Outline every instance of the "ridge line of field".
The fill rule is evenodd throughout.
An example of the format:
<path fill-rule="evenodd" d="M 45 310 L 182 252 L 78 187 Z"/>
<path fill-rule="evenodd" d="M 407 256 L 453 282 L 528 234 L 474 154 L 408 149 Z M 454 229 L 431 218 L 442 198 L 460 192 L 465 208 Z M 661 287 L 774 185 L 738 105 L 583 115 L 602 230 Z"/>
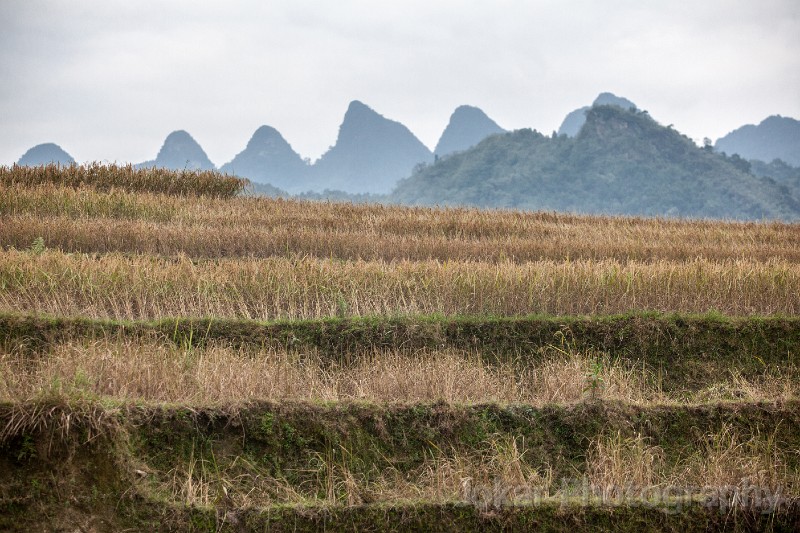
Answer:
<path fill-rule="evenodd" d="M 5 250 L 0 253 L 0 309 L 6 311 L 51 313 L 65 315 L 141 319 L 180 316 L 205 316 L 266 319 L 409 314 L 484 315 L 524 316 L 535 312 L 562 315 L 623 313 L 633 309 L 684 313 L 717 311 L 733 315 L 800 315 L 800 265 L 783 262 L 713 262 L 698 260 L 687 263 L 662 262 L 645 264 L 608 261 L 579 261 L 488 264 L 477 262 L 351 262 L 332 259 L 305 258 L 229 259 L 197 264 L 182 256 L 170 262 L 147 256 L 125 257 L 118 254 L 91 256 L 48 251 L 40 243 L 29 250 Z"/>
<path fill-rule="evenodd" d="M 316 256 L 355 260 L 432 260 L 450 261 L 479 260 L 496 263 L 547 260 L 604 260 L 651 262 L 663 260 L 690 261 L 699 257 L 721 261 L 743 259 L 800 261 L 800 250 L 790 242 L 781 247 L 772 244 L 776 239 L 758 235 L 739 239 L 740 245 L 701 242 L 700 237 L 659 241 L 647 235 L 638 239 L 622 236 L 618 242 L 608 238 L 600 244 L 601 235 L 584 237 L 582 241 L 571 240 L 566 228 L 559 237 L 505 235 L 501 237 L 483 237 L 389 233 L 383 230 L 368 232 L 350 227 L 318 228 L 296 227 L 297 221 L 247 226 L 224 226 L 210 222 L 204 225 L 176 222 L 170 223 L 124 219 L 45 217 L 0 214 L 4 226 L 1 237 L 5 247 L 28 248 L 36 238 L 42 238 L 48 247 L 76 253 L 142 253 L 172 257 L 181 254 L 200 259 L 215 259 L 227 257 Z"/>
<path fill-rule="evenodd" d="M 487 349 L 513 353 L 550 345 L 559 345 L 579 349 L 584 348 L 665 356 L 674 351 L 711 353 L 719 355 L 748 352 L 763 358 L 788 358 L 800 348 L 800 316 L 729 316 L 718 313 L 692 314 L 645 312 L 605 315 L 556 316 L 552 315 L 504 316 L 485 316 L 405 315 L 263 321 L 258 320 L 202 317 L 176 317 L 151 320 L 115 320 L 0 311 L 0 342 L 43 344 L 96 336 L 157 334 L 183 344 L 201 345 L 209 341 L 223 341 L 232 345 L 277 345 L 287 347 L 315 347 L 327 352 L 366 349 L 401 345 L 409 349 L 449 346 L 458 348 Z"/>
<path fill-rule="evenodd" d="M 800 367 L 800 317 L 731 317 L 716 313 L 697 315 L 646 313 L 598 316 L 452 317 L 437 315 L 330 318 L 264 322 L 244 319 L 182 318 L 136 321 L 80 318 L 18 313 L 0 313 L 0 345 L 9 353 L 30 354 L 38 360 L 62 344 L 92 342 L 98 340 L 124 341 L 145 346 L 172 345 L 183 351 L 210 346 L 234 348 L 230 360 L 245 356 L 272 357 L 268 354 L 301 354 L 322 365 L 363 365 L 381 352 L 393 353 L 395 357 L 441 357 L 472 359 L 477 355 L 490 367 L 496 363 L 532 368 L 554 359 L 578 355 L 586 359 L 620 363 L 622 367 L 638 368 L 642 376 L 664 391 L 702 390 L 726 378 L 761 381 L 767 376 L 793 376 Z"/>
<path fill-rule="evenodd" d="M 626 434 L 643 436 L 670 449 L 679 449 L 693 438 L 698 438 L 722 426 L 757 430 L 795 448 L 800 442 L 800 399 L 777 401 L 735 401 L 685 405 L 638 405 L 620 401 L 589 401 L 566 405 L 499 404 L 494 402 L 474 404 L 457 404 L 442 402 L 383 403 L 352 401 L 326 402 L 296 401 L 254 401 L 221 406 L 210 406 L 131 401 L 112 402 L 84 397 L 45 397 L 38 400 L 18 402 L 0 400 L 0 443 L 7 443 L 28 435 L 47 435 L 55 442 L 90 442 L 124 427 L 129 431 L 153 435 L 155 440 L 140 443 L 158 453 L 182 453 L 159 448 L 156 436 L 162 435 L 176 442 L 187 437 L 220 441 L 230 438 L 247 448 L 248 443 L 286 455 L 287 460 L 297 461 L 300 456 L 333 444 L 350 442 L 374 459 L 381 459 L 376 446 L 408 451 L 412 447 L 484 447 L 491 436 L 505 433 L 526 438 L 529 446 L 588 444 L 592 436 L 619 430 Z M 795 454 L 788 460 L 798 462 L 800 457 Z M 581 452 L 573 450 L 576 459 Z"/>
<path fill-rule="evenodd" d="M 721 513 L 719 508 L 700 502 L 680 505 L 680 513 L 669 502 L 659 505 L 643 502 L 628 502 L 628 506 L 591 503 L 587 505 L 556 502 L 483 509 L 464 502 L 442 503 L 419 502 L 403 505 L 370 504 L 353 507 L 278 507 L 266 509 L 253 509 L 221 514 L 235 524 L 245 524 L 252 529 L 298 533 L 326 530 L 334 531 L 379 530 L 398 532 L 425 531 L 435 527 L 435 531 L 475 531 L 496 532 L 532 530 L 562 531 L 573 533 L 581 531 L 641 531 L 646 529 L 667 531 L 702 532 L 719 529 L 738 531 L 758 530 L 789 531 L 800 526 L 800 504 L 793 503 L 773 513 L 764 513 L 759 510 L 736 507 Z M 210 531 L 223 526 L 233 528 L 232 524 L 221 521 L 219 509 L 179 508 L 166 509 L 162 507 L 158 510 L 165 515 L 158 524 L 163 526 L 175 520 L 176 527 L 188 523 L 204 523 Z"/>

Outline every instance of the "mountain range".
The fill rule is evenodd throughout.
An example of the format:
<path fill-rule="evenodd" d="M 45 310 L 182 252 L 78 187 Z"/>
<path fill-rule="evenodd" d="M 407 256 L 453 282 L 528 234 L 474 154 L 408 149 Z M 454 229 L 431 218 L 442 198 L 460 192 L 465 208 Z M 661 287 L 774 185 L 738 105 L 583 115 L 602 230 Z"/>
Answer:
<path fill-rule="evenodd" d="M 604 213 L 697 216 L 796 218 L 792 201 L 800 196 L 800 157 L 800 122 L 791 118 L 769 117 L 757 126 L 743 126 L 703 149 L 670 128 L 661 126 L 629 100 L 610 93 L 601 93 L 592 104 L 568 113 L 556 134 L 548 138 L 532 130 L 505 131 L 479 108 L 464 105 L 456 108 L 432 153 L 402 124 L 383 116 L 358 100 L 348 104 L 335 144 L 314 165 L 301 157 L 276 129 L 266 125 L 257 129 L 243 150 L 219 170 L 250 179 L 258 191 L 271 195 L 301 194 L 307 198 L 326 198 L 448 205 L 457 204 Z M 185 130 L 170 132 L 154 160 L 136 165 L 195 170 L 216 169 L 202 148 Z M 20 160 L 20 164 L 69 163 L 74 160 L 56 144 L 34 146 Z M 596 133 L 637 131 L 643 138 Z M 726 199 L 719 206 L 712 196 Z"/>
<path fill-rule="evenodd" d="M 460 106 L 454 112 L 433 153 L 404 125 L 381 115 L 360 101 L 352 101 L 347 109 L 335 144 L 313 164 L 301 157 L 275 128 L 265 125 L 257 129 L 243 150 L 218 169 L 222 172 L 247 178 L 256 184 L 269 185 L 293 194 L 311 191 L 341 190 L 351 194 L 388 194 L 400 180 L 410 175 L 417 165 L 433 162 L 434 158 L 447 155 L 452 152 L 466 150 L 488 136 L 505 131 L 478 108 L 470 106 Z M 168 135 L 154 160 L 138 163 L 136 167 L 158 167 L 179 170 L 211 170 L 216 168 L 202 148 L 188 132 L 179 130 Z M 20 164 L 43 164 L 49 162 L 72 163 L 72 158 L 55 145 L 48 144 L 33 148 L 20 160 Z M 59 153 L 46 146 L 58 148 Z"/>
<path fill-rule="evenodd" d="M 800 189 L 794 190 L 771 179 L 752 175 L 749 162 L 737 156 L 728 157 L 697 146 L 692 140 L 669 127 L 661 126 L 645 112 L 612 105 L 594 105 L 585 114 L 585 122 L 576 136 L 559 135 L 547 136 L 532 130 L 521 130 L 487 138 L 475 147 L 419 169 L 410 177 L 401 181 L 389 198 L 392 202 L 415 205 L 463 205 L 600 214 L 691 217 L 697 218 L 771 219 L 800 220 Z"/>

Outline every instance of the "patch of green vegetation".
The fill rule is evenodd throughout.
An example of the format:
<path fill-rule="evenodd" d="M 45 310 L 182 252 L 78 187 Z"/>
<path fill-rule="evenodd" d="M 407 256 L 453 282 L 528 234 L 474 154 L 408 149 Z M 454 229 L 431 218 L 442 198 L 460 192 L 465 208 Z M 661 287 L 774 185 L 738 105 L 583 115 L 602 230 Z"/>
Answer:
<path fill-rule="evenodd" d="M 175 411 L 149 412 L 147 425 L 134 424 L 140 448 L 134 452 L 164 471 L 176 461 L 185 461 L 189 453 L 185 443 L 208 442 L 218 461 L 225 455 L 269 458 L 266 465 L 274 475 L 303 470 L 312 454 L 347 451 L 353 464 L 362 465 L 364 475 L 390 467 L 410 470 L 419 466 L 431 450 L 467 453 L 488 451 L 492 437 L 505 435 L 524 438 L 527 450 L 526 459 L 534 464 L 549 464 L 557 476 L 568 476 L 580 472 L 589 442 L 611 429 L 620 431 L 623 436 L 643 435 L 670 455 L 678 455 L 695 445 L 698 438 L 728 426 L 745 435 L 775 429 L 775 438 L 785 447 L 800 449 L 800 402 L 785 405 L 731 404 L 685 407 L 678 406 L 646 407 L 592 402 L 572 406 L 548 406 L 544 407 L 483 405 L 458 407 L 444 404 L 383 406 L 360 404 L 339 404 L 332 406 L 301 404 L 262 405 L 240 409 L 233 416 L 219 411 L 210 424 L 206 416 L 182 418 Z M 264 422 L 269 420 L 269 432 L 264 429 Z"/>

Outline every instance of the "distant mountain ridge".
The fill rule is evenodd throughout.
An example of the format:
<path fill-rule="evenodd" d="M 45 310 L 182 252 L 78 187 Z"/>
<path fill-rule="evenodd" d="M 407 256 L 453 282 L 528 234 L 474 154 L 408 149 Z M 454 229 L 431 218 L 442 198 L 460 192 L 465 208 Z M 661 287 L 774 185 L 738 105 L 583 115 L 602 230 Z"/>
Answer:
<path fill-rule="evenodd" d="M 75 162 L 74 158 L 55 143 L 45 143 L 34 146 L 23 154 L 17 163 L 22 166 L 38 166 L 53 163 L 64 165 L 68 165 Z"/>
<path fill-rule="evenodd" d="M 586 113 L 586 122 L 576 137 L 561 136 L 553 138 L 531 130 L 525 130 L 489 137 L 470 150 L 451 156 L 419 170 L 411 177 L 402 181 L 390 196 L 391 201 L 404 204 L 427 205 L 464 205 L 605 214 L 755 219 L 800 220 L 800 200 L 787 188 L 770 179 L 755 176 L 740 167 L 744 160 L 728 159 L 696 146 L 693 141 L 672 129 L 659 125 L 646 113 L 606 105 L 593 107 Z"/>
<path fill-rule="evenodd" d="M 792 118 L 775 115 L 767 118 L 757 125 L 745 125 L 729 133 L 716 141 L 715 149 L 720 152 L 724 152 L 730 155 L 737 154 L 746 159 L 755 159 L 768 163 L 777 158 L 796 167 L 800 166 L 800 121 Z"/>
<path fill-rule="evenodd" d="M 302 158 L 273 126 L 259 126 L 244 149 L 219 170 L 250 179 L 261 193 L 278 196 L 295 195 L 304 198 L 368 202 L 383 201 L 418 204 L 469 205 L 606 214 L 660 215 L 694 217 L 800 220 L 800 163 L 795 162 L 800 148 L 800 121 L 779 116 L 769 117 L 757 125 L 742 126 L 717 141 L 715 149 L 697 147 L 691 140 L 670 128 L 662 127 L 628 100 L 610 93 L 601 93 L 591 105 L 574 111 L 566 116 L 555 138 L 531 130 L 505 131 L 477 107 L 461 105 L 452 113 L 433 153 L 404 125 L 381 115 L 359 100 L 349 103 L 334 145 L 313 165 Z M 198 142 L 183 129 L 169 133 L 154 160 L 136 165 L 195 170 L 212 170 L 216 168 Z M 74 163 L 74 159 L 56 144 L 48 143 L 33 147 L 21 157 L 18 164 Z"/>
<path fill-rule="evenodd" d="M 477 144 L 488 136 L 501 133 L 506 131 L 490 118 L 479 108 L 462 104 L 454 111 L 434 150 L 435 157 L 441 157 L 456 152 L 466 150 Z"/>
<path fill-rule="evenodd" d="M 356 195 L 380 195 L 389 193 L 401 179 L 410 176 L 416 166 L 434 161 L 433 154 L 410 130 L 400 123 L 384 117 L 362 102 L 355 100 L 350 103 L 343 119 L 335 144 L 313 166 L 306 163 L 274 128 L 266 126 L 259 129 L 248 144 L 247 148 L 232 160 L 221 167 L 222 171 L 245 177 L 257 183 L 268 184 L 293 194 L 312 192 L 309 197 L 315 197 L 326 191 L 331 192 L 324 197 L 339 197 L 341 193 Z M 466 149 L 488 136 L 505 131 L 479 109 L 471 106 L 460 106 L 454 112 L 437 145 L 438 156 Z"/>
<path fill-rule="evenodd" d="M 417 164 L 432 162 L 433 154 L 401 123 L 385 118 L 360 101 L 351 101 L 340 127 L 336 143 L 313 165 L 308 165 L 275 128 L 263 125 L 254 133 L 244 150 L 220 168 L 221 172 L 232 174 L 294 194 L 310 191 L 338 190 L 353 194 L 384 194 L 389 192 L 399 180 L 410 175 Z M 160 167 L 173 169 L 212 170 L 216 168 L 201 147 L 186 131 L 178 130 L 168 136 L 155 160 L 139 163 L 138 167 Z"/>

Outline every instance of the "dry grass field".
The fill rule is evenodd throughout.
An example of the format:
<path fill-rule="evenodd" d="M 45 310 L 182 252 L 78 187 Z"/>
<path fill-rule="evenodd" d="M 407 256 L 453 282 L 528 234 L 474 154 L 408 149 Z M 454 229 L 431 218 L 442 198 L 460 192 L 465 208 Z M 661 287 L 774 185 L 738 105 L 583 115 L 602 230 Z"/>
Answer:
<path fill-rule="evenodd" d="M 0 530 L 181 530 L 203 531 L 356 529 L 443 530 L 571 529 L 792 530 L 800 527 L 800 231 L 796 224 L 674 220 L 310 202 L 243 196 L 247 182 L 209 172 L 181 172 L 97 165 L 0 169 Z"/>
<path fill-rule="evenodd" d="M 478 261 L 489 262 L 553 260 L 682 261 L 700 258 L 711 260 L 800 260 L 800 231 L 793 224 L 695 221 L 613 217 L 590 217 L 550 213 L 532 213 L 470 209 L 439 209 L 323 203 L 251 197 L 221 198 L 157 194 L 122 188 L 103 190 L 88 186 L 74 187 L 51 182 L 22 188 L 0 174 L 0 215 L 4 219 L 3 245 L 24 248 L 39 236 L 50 246 L 64 251 L 145 253 L 169 256 L 184 254 L 199 258 L 242 256 L 252 257 L 305 256 L 351 260 L 403 260 Z"/>
<path fill-rule="evenodd" d="M 0 310 L 128 319 L 144 319 L 177 316 L 210 316 L 266 320 L 403 314 L 488 315 L 514 316 L 539 313 L 558 315 L 622 313 L 632 309 L 690 313 L 702 313 L 712 310 L 732 315 L 797 314 L 800 309 L 800 265 L 784 261 L 759 262 L 748 260 L 714 262 L 702 259 L 684 262 L 662 261 L 651 263 L 586 260 L 488 263 L 467 261 L 345 261 L 337 259 L 290 258 L 195 260 L 185 255 L 175 258 L 136 254 L 66 254 L 56 251 L 5 250 L 0 256 Z"/>
<path fill-rule="evenodd" d="M 800 394 L 800 369 L 792 366 L 766 368 L 756 376 L 745 376 L 736 371 L 721 375 L 696 390 L 666 390 L 655 369 L 601 352 L 583 352 L 550 346 L 541 351 L 537 360 L 514 358 L 487 360 L 480 352 L 448 348 L 407 350 L 394 348 L 349 352 L 347 360 L 332 360 L 316 349 L 236 348 L 218 340 L 197 348 L 152 335 L 142 339 L 124 337 L 58 342 L 36 356 L 11 348 L 0 348 L 0 401 L 31 401 L 41 397 L 79 395 L 128 401 L 162 402 L 210 407 L 249 401 L 364 401 L 382 403 L 432 402 L 526 404 L 541 407 L 550 404 L 572 404 L 588 400 L 620 401 L 638 405 L 686 405 L 734 399 L 752 402 L 791 401 Z"/>

